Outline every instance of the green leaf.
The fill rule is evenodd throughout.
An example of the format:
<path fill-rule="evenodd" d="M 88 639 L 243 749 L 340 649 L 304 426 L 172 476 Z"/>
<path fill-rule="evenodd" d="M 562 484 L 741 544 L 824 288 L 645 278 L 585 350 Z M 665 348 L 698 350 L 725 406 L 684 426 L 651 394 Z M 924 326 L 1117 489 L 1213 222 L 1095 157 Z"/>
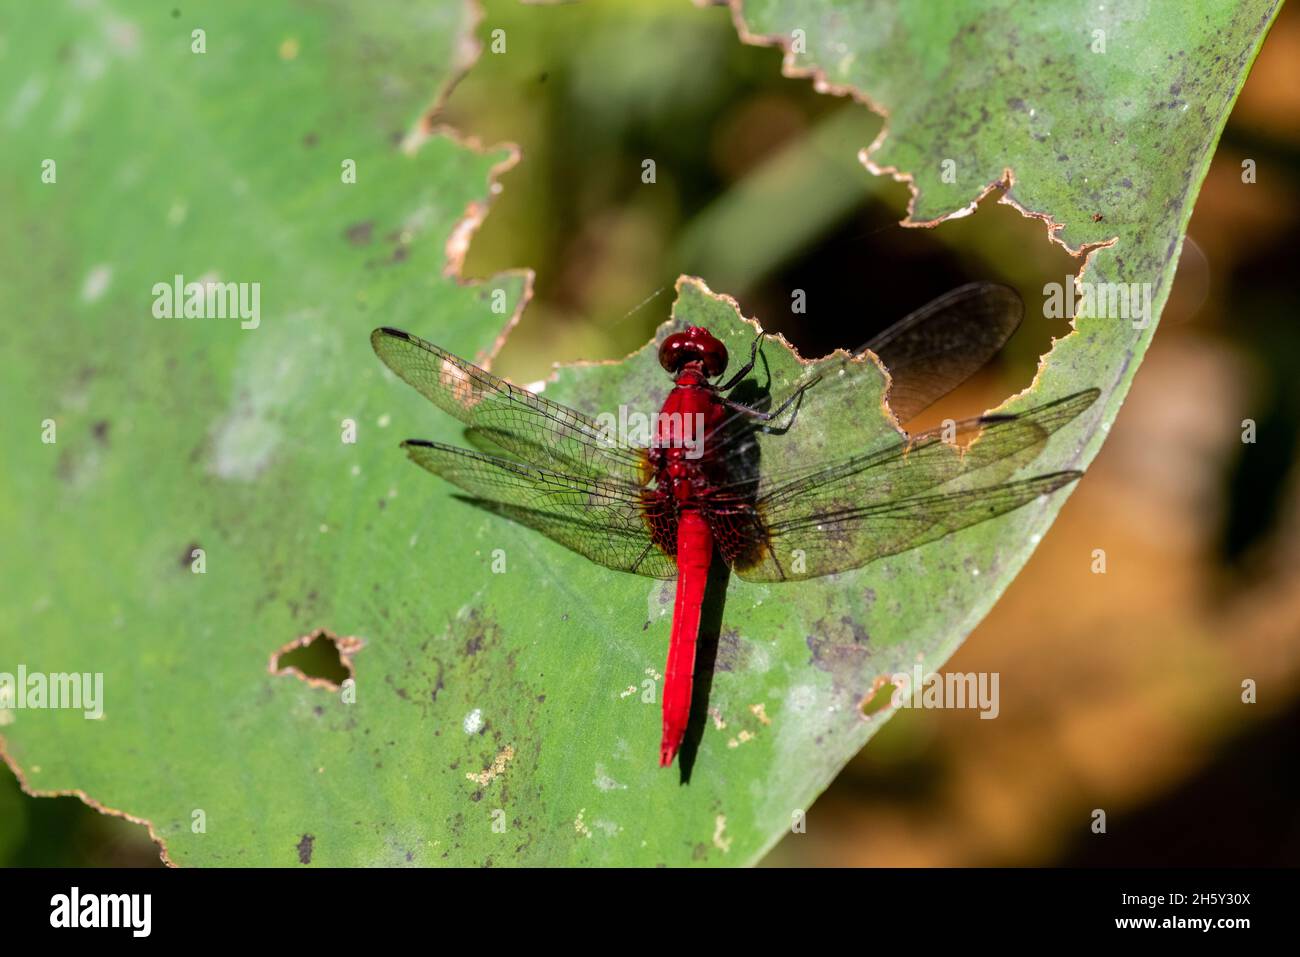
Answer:
<path fill-rule="evenodd" d="M 507 154 L 482 155 L 440 135 L 403 150 L 398 143 L 456 71 L 469 24 L 461 3 L 419 2 L 405 8 L 214 3 L 143 11 L 130 4 L 6 14 L 0 122 L 7 126 L 0 203 L 10 215 L 0 251 L 11 264 L 0 285 L 8 355 L 3 439 L 0 671 L 104 673 L 104 713 L 19 709 L 1 730 L 5 755 L 34 792 L 75 791 L 150 823 L 177 864 L 751 863 L 773 844 L 889 715 L 858 710 L 877 676 L 941 665 L 996 599 L 1046 531 L 1065 494 L 853 573 L 789 585 L 729 584 L 706 724 L 689 782 L 656 767 L 659 707 L 642 699 L 663 667 L 673 586 L 600 569 L 533 533 L 464 504 L 401 455 L 400 438 L 459 441 L 459 427 L 382 369 L 368 346 L 371 327 L 396 324 L 470 358 L 488 351 L 526 292 L 522 275 L 464 286 L 444 273 L 446 243 Z M 1064 225 L 1060 238 L 1076 247 L 1116 240 L 1091 256 L 1087 278 L 1152 284 L 1157 312 L 1165 300 L 1192 202 L 1228 110 L 1274 12 L 1273 3 L 1211 4 L 1195 12 L 1102 21 L 1111 53 L 1090 53 L 1092 21 L 1057 5 L 882 4 L 799 3 L 747 7 L 754 33 L 806 33 L 809 57 L 833 82 L 856 85 L 891 112 L 876 162 L 913 172 L 919 189 L 917 220 L 962 209 L 1010 167 L 1017 203 Z M 1054 350 L 1020 409 L 1096 385 L 1103 398 L 1052 440 L 1024 475 L 1087 466 L 1115 414 L 1155 325 L 1087 318 Z M 545 394 L 589 411 L 655 407 L 667 383 L 648 348 L 621 363 L 562 369 Z M 261 321 L 154 318 L 154 287 L 176 276 L 261 283 Z M 810 408 L 792 445 L 764 440 L 773 462 L 859 448 L 887 430 L 876 386 L 847 415 Z M 267 669 L 271 652 L 319 629 L 355 639 L 356 700 Z M 728 301 L 684 281 L 672 320 L 710 326 L 740 355 L 753 332 Z M 764 347 L 777 383 L 799 372 L 795 358 L 771 341 Z M 43 160 L 57 161 L 57 183 L 41 183 Z M 357 183 L 340 182 L 343 160 L 356 160 Z M 942 159 L 956 160 L 957 183 L 942 182 Z M 206 53 L 192 53 L 193 29 L 205 29 Z M 57 443 L 41 442 L 44 420 L 57 424 Z M 343 442 L 344 419 L 357 422 L 357 442 Z M 203 548 L 204 573 L 193 573 L 193 547 Z"/>

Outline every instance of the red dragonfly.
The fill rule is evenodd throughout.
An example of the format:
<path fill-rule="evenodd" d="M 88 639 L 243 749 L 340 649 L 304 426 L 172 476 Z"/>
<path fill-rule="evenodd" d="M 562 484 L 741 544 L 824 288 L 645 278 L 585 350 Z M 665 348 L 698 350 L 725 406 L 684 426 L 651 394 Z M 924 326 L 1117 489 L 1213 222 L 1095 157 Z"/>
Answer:
<path fill-rule="evenodd" d="M 877 390 L 880 372 L 866 352 L 874 353 L 891 373 L 889 405 L 903 423 L 978 370 L 1005 343 L 1019 323 L 1024 308 L 1016 292 L 993 283 L 976 283 L 956 289 L 898 322 L 852 354 L 840 352 L 836 375 L 809 372 L 786 399 L 770 411 L 732 397 L 756 366 L 764 333 L 757 333 L 747 361 L 720 383 L 729 361 L 725 345 L 705 328 L 690 327 L 662 339 L 658 361 L 674 379 L 647 445 L 624 441 L 598 420 L 520 388 L 402 330 L 379 327 L 370 336 L 375 353 L 396 374 L 468 427 L 464 434 L 475 450 L 421 440 L 402 443 L 412 461 L 466 491 L 475 504 L 532 528 L 607 568 L 676 581 L 674 614 L 665 673 L 660 766 L 670 766 L 684 737 L 689 717 L 701 611 L 711 564 L 722 560 L 742 579 L 759 582 L 794 581 L 854 569 L 1013 510 L 1076 480 L 1082 472 L 1065 471 L 1008 481 L 1009 475 L 1036 457 L 1049 436 L 1091 405 L 1099 391 L 1090 389 L 1015 415 L 989 415 L 909 436 L 898 431 L 864 437 L 869 448 L 829 461 L 807 462 L 775 472 L 756 467 L 756 435 L 788 432 L 806 395 L 844 401 L 870 377 Z M 960 453 L 951 445 L 979 433 Z"/>

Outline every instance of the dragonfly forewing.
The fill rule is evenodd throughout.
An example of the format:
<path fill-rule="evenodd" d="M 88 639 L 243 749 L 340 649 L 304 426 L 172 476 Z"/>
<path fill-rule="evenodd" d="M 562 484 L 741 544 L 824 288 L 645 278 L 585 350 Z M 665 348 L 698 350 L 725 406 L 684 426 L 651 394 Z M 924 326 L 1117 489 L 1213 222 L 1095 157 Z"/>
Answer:
<path fill-rule="evenodd" d="M 622 444 L 591 418 L 510 383 L 422 339 L 397 329 L 381 328 L 372 332 L 371 343 L 377 355 L 392 371 L 441 408 L 475 430 L 477 436 L 501 450 L 538 467 L 581 476 L 643 486 L 650 476 L 643 449 Z"/>
<path fill-rule="evenodd" d="M 875 352 L 888 370 L 892 379 L 887 402 L 899 422 L 905 423 L 972 376 L 1002 349 L 1021 323 L 1024 312 L 1023 301 L 1014 289 L 988 281 L 963 285 L 934 300 L 900 320 L 854 352 Z"/>
<path fill-rule="evenodd" d="M 864 395 L 883 393 L 887 387 L 887 406 L 898 423 L 905 423 L 972 376 L 1000 351 L 1021 324 L 1025 307 L 1016 290 L 996 283 L 980 282 L 964 285 L 922 306 L 852 352 L 842 352 L 810 365 L 804 379 L 786 386 L 785 395 L 773 398 L 769 406 L 778 408 L 785 397 L 814 379 L 818 380 L 786 415 L 773 422 L 754 422 L 745 431 L 729 429 L 743 416 L 732 415 L 720 425 L 715 448 L 721 454 L 747 436 L 785 432 L 797 416 L 815 419 L 824 414 L 842 415 Z M 867 353 L 875 354 L 889 374 L 888 384 L 877 364 Z"/>

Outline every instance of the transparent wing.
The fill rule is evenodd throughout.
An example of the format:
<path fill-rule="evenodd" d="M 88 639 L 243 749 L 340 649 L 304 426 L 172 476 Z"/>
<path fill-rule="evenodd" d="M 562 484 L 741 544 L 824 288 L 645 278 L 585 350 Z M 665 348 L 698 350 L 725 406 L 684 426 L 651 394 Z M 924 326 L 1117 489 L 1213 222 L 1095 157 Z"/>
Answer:
<path fill-rule="evenodd" d="M 718 488 L 718 500 L 733 517 L 727 519 L 733 539 L 736 535 L 734 513 L 748 502 L 756 519 L 741 525 L 741 538 L 727 556 L 743 579 L 767 581 L 812 577 L 861 566 L 879 557 L 915 547 L 954 530 L 1001 514 L 1078 477 L 1075 473 L 1060 473 L 1018 482 L 998 484 L 1037 458 L 1049 436 L 1091 406 L 1100 392 L 1093 388 L 1015 415 L 984 416 L 900 440 L 888 447 L 826 464 L 793 469 L 781 475 L 764 475 Z M 971 433 L 978 433 L 963 453 L 949 443 Z M 793 573 L 792 556 L 798 551 L 804 556 L 803 572 Z"/>
<path fill-rule="evenodd" d="M 906 422 L 973 375 L 1002 348 L 1021 323 L 1025 307 L 1019 295 L 1012 288 L 987 281 L 960 286 L 906 316 L 854 352 L 874 352 L 890 372 L 892 382 L 888 398 L 889 405 L 900 422 Z"/>
<path fill-rule="evenodd" d="M 410 440 L 401 445 L 413 461 L 470 494 L 472 503 L 536 530 L 589 559 L 610 568 L 663 579 L 676 577 L 675 542 L 676 517 L 671 502 L 659 499 L 653 493 L 621 483 L 564 474 L 515 461 L 440 443 Z"/>
<path fill-rule="evenodd" d="M 648 481 L 651 475 L 643 449 L 619 444 L 593 420 L 576 411 L 515 386 L 430 343 L 400 330 L 380 327 L 370 335 L 373 350 L 391 370 L 442 409 L 472 428 L 476 438 L 538 467 L 561 473 L 639 486 Z"/>
<path fill-rule="evenodd" d="M 891 373 L 888 403 L 899 423 L 905 423 L 972 376 L 1001 350 L 1020 324 L 1025 309 L 1019 295 L 1012 288 L 987 281 L 960 286 L 908 315 L 851 353 L 858 357 L 871 350 Z M 841 395 L 866 388 L 877 388 L 877 375 L 873 364 L 841 363 L 836 374 L 824 369 L 810 382 L 801 383 L 822 407 L 833 406 Z M 731 413 L 715 429 L 714 450 L 723 453 L 757 432 L 780 431 L 793 417 L 781 416 L 779 424 L 747 423 L 744 413 Z M 772 397 L 771 407 L 779 407 L 786 397 Z"/>
<path fill-rule="evenodd" d="M 1035 459 L 1051 434 L 1086 410 L 1100 393 L 1092 388 L 1017 414 L 981 416 L 896 439 L 889 447 L 823 464 L 792 469 L 785 473 L 761 475 L 757 502 L 773 517 L 784 509 L 814 509 L 847 497 L 857 502 L 905 498 L 959 478 L 987 483 L 1010 474 Z M 964 453 L 959 447 L 966 438 L 971 440 Z"/>
<path fill-rule="evenodd" d="M 768 525 L 769 543 L 767 552 L 757 564 L 735 570 L 744 580 L 768 582 L 805 579 L 860 567 L 883 557 L 904 552 L 1013 510 L 1078 479 L 1084 473 L 1071 471 L 1042 475 L 1030 479 L 952 493 L 929 495 L 814 515 L 792 515 Z"/>

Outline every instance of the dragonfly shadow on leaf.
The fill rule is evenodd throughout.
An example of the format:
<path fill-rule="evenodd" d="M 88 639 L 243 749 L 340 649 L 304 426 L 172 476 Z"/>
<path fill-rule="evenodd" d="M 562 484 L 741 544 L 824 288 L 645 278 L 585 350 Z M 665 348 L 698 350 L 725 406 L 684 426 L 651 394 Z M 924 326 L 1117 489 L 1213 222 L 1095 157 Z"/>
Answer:
<path fill-rule="evenodd" d="M 721 634 L 726 594 L 731 574 L 729 566 L 716 558 L 711 565 L 702 610 L 698 642 L 692 704 L 686 731 L 678 757 L 681 785 L 689 784 L 701 741 L 710 719 L 708 709 Z"/>
<path fill-rule="evenodd" d="M 764 373 L 761 382 L 758 377 L 747 377 L 735 385 L 727 394 L 728 399 L 761 416 L 748 416 L 743 413 L 734 413 L 727 418 L 723 433 L 723 441 L 714 447 L 719 450 L 730 447 L 758 434 L 783 435 L 794 428 L 806 392 L 801 391 L 791 397 L 793 401 L 788 407 L 774 412 L 772 408 L 772 378 L 766 355 L 760 350 L 755 358 L 756 370 L 761 367 Z M 814 388 L 819 380 L 815 379 L 805 384 L 804 389 Z M 772 415 L 771 420 L 764 420 L 761 415 Z"/>

